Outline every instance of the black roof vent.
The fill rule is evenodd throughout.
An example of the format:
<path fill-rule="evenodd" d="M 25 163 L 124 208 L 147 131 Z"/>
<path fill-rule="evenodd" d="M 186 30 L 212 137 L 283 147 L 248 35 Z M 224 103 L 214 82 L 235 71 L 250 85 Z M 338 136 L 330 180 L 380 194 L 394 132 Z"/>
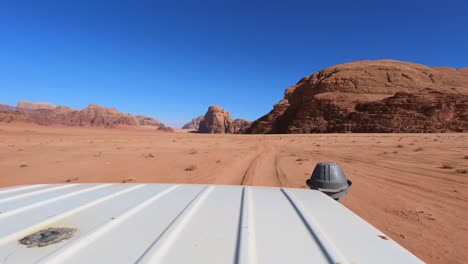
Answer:
<path fill-rule="evenodd" d="M 316 166 L 312 174 L 311 178 L 306 181 L 306 184 L 312 189 L 318 190 L 328 195 L 337 201 L 347 195 L 348 191 L 352 184 L 347 178 L 339 164 L 335 162 L 319 162 Z"/>

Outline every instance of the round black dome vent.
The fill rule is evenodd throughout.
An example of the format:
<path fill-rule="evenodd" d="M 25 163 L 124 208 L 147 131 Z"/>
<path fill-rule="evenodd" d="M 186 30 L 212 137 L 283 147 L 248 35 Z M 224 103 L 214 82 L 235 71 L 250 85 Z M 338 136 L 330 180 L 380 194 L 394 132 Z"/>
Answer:
<path fill-rule="evenodd" d="M 347 178 L 339 164 L 335 162 L 322 162 L 317 164 L 312 174 L 311 178 L 306 181 L 306 184 L 312 189 L 318 190 L 328 195 L 336 200 L 340 199 L 347 195 L 348 191 L 352 184 Z"/>

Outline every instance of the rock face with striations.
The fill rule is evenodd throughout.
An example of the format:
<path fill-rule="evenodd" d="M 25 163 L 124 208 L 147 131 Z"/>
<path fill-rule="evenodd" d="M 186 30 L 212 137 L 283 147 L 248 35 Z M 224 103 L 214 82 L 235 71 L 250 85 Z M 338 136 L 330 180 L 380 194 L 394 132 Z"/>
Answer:
<path fill-rule="evenodd" d="M 191 129 L 198 130 L 200 122 L 204 119 L 204 116 L 202 114 L 201 116 L 194 118 L 189 122 L 185 124 L 182 128 L 183 129 Z"/>
<path fill-rule="evenodd" d="M 437 67 L 431 68 L 423 65 L 389 60 L 379 60 L 377 61 L 359 61 L 330 67 L 302 79 L 295 85 L 288 88 L 285 92 L 284 99 L 274 106 L 272 111 L 254 122 L 245 133 L 317 133 L 342 132 L 468 132 L 468 68 L 456 69 L 445 67 Z"/>
<path fill-rule="evenodd" d="M 0 105 L 0 112 L 2 116 L 0 120 L 10 122 L 15 121 L 30 122 L 42 125 L 54 125 L 77 126 L 107 127 L 112 128 L 120 125 L 133 126 L 149 126 L 154 127 L 159 130 L 170 131 L 172 130 L 153 118 L 141 115 L 136 116 L 120 112 L 113 108 L 108 108 L 96 105 L 91 105 L 81 110 L 77 110 L 64 106 L 53 106 L 51 109 L 46 107 L 51 104 L 31 105 L 21 100 L 18 104 L 19 107 L 15 107 Z"/>
<path fill-rule="evenodd" d="M 229 112 L 225 111 L 222 107 L 218 106 L 210 106 L 208 110 L 202 120 L 200 121 L 198 131 L 200 133 L 237 133 L 240 131 L 244 130 L 246 126 L 247 126 L 251 123 L 242 119 L 238 119 L 234 120 L 231 116 Z"/>

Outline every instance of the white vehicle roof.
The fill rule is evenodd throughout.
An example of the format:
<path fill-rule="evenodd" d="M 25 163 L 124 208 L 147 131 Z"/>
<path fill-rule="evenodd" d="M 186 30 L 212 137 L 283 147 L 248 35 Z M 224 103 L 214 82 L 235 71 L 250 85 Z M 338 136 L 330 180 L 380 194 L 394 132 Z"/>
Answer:
<path fill-rule="evenodd" d="M 422 263 L 419 259 L 365 221 L 340 204 L 319 191 L 303 189 L 235 186 L 148 184 L 65 184 L 61 185 L 34 185 L 0 189 L 0 262 L 7 263 L 234 263 Z M 65 238 L 55 240 L 49 236 L 53 230 L 69 230 Z M 35 238 L 43 242 L 39 246 L 34 246 Z M 24 240 L 33 243 L 25 245 Z M 39 233 L 44 230 L 52 231 Z"/>

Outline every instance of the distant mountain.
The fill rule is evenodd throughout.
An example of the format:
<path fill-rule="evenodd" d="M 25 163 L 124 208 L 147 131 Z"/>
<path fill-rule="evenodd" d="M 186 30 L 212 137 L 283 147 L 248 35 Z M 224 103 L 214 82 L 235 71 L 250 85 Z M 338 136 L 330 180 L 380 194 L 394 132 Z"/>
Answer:
<path fill-rule="evenodd" d="M 203 119 L 199 121 L 199 125 L 198 132 L 201 133 L 237 133 L 241 132 L 250 125 L 250 122 L 242 119 L 232 119 L 230 113 L 219 106 L 210 106 Z"/>
<path fill-rule="evenodd" d="M 202 114 L 201 116 L 194 118 L 183 126 L 182 129 L 191 129 L 198 130 L 200 122 L 204 119 L 204 116 Z"/>
<path fill-rule="evenodd" d="M 56 106 L 52 104 L 48 103 L 39 102 L 33 103 L 28 101 L 22 100 L 17 103 L 17 108 L 19 108 L 25 110 L 30 110 L 47 109 L 51 109 L 49 110 L 56 108 Z"/>
<path fill-rule="evenodd" d="M 46 103 L 32 103 L 25 101 L 19 101 L 18 107 L 14 107 L 5 105 L 0 105 L 0 121 L 9 122 L 15 121 L 30 122 L 42 125 L 54 125 L 77 126 L 106 127 L 112 128 L 120 125 L 135 126 L 151 126 L 161 130 L 172 130 L 156 119 L 141 115 L 135 116 L 130 114 L 122 113 L 113 108 L 109 108 L 91 104 L 87 107 L 81 110 L 77 110 L 64 106 L 56 106 Z"/>
<path fill-rule="evenodd" d="M 310 133 L 355 132 L 373 133 L 378 132 L 468 132 L 468 68 L 458 69 L 446 67 L 430 67 L 418 64 L 389 60 L 377 60 L 375 61 L 361 61 L 343 64 L 324 69 L 300 80 L 297 84 L 287 88 L 283 99 L 275 105 L 272 111 L 252 123 L 250 127 L 246 129 L 246 133 Z"/>

